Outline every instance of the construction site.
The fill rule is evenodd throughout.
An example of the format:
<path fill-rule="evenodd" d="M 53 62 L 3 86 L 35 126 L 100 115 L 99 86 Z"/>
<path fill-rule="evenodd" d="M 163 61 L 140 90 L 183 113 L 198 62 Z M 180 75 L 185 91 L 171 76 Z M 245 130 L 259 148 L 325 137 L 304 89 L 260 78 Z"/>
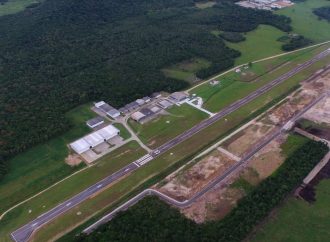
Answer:
<path fill-rule="evenodd" d="M 180 201 L 184 201 L 192 197 L 215 178 L 226 172 L 229 168 L 252 150 L 288 122 L 298 113 L 316 100 L 316 104 L 312 106 L 299 118 L 297 122 L 287 129 L 295 131 L 298 126 L 304 126 L 300 123 L 305 123 L 305 130 L 308 135 L 311 130 L 313 135 L 307 137 L 327 142 L 330 137 L 329 127 L 330 123 L 330 98 L 327 94 L 322 98 L 319 97 L 330 87 L 330 70 L 324 70 L 301 83 L 299 88 L 284 100 L 261 115 L 240 128 L 236 132 L 219 143 L 218 146 L 205 155 L 193 160 L 185 166 L 173 173 L 157 184 L 154 188 L 163 193 Z M 287 141 L 289 134 L 286 132 L 274 139 L 258 152 L 239 169 L 233 173 L 223 182 L 214 187 L 212 191 L 205 194 L 190 206 L 179 209 L 184 215 L 198 223 L 202 223 L 209 220 L 221 219 L 230 212 L 240 198 L 242 198 L 251 189 L 274 172 L 284 161 L 289 151 L 283 144 Z"/>

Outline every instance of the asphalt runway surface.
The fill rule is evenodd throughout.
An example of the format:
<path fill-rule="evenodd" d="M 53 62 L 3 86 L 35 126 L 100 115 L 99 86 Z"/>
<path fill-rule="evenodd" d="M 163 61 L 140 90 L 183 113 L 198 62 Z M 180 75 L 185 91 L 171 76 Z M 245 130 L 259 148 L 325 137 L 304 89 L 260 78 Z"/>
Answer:
<path fill-rule="evenodd" d="M 41 215 L 35 219 L 11 233 L 12 239 L 17 242 L 24 242 L 28 241 L 34 231 L 53 220 L 57 217 L 86 200 L 93 195 L 99 192 L 105 187 L 127 174 L 128 174 L 137 169 L 145 163 L 140 163 L 133 162 L 116 172 L 112 174 L 95 184 L 84 190 L 78 194 Z M 206 128 L 222 118 L 238 109 L 281 83 L 314 63 L 330 54 L 330 49 L 325 50 L 311 59 L 300 65 L 283 75 L 270 82 L 242 99 L 237 101 L 225 108 L 209 119 L 205 120 L 174 138 L 153 151 L 149 155 L 154 158 L 164 153 L 184 141 L 188 139 L 200 131 Z M 148 162 L 152 160 L 148 156 Z"/>

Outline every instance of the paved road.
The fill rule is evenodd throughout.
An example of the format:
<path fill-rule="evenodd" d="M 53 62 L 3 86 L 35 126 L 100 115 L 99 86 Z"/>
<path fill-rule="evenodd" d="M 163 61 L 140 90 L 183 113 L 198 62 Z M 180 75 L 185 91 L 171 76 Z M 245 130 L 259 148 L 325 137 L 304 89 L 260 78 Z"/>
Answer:
<path fill-rule="evenodd" d="M 330 49 L 325 50 L 327 51 L 322 52 L 306 62 L 293 69 L 287 73 L 274 80 L 242 99 L 230 105 L 212 117 L 200 123 L 171 140 L 141 159 L 130 164 L 86 189 L 68 200 L 58 205 L 49 211 L 41 215 L 35 219 L 11 233 L 12 239 L 17 242 L 24 242 L 28 241 L 33 232 L 54 219 L 87 199 L 101 190 L 108 185 L 150 161 L 154 158 L 164 153 L 175 146 L 191 137 L 195 134 L 214 123 L 225 116 L 229 114 L 263 94 L 282 82 L 308 67 L 314 63 L 330 54 Z"/>
<path fill-rule="evenodd" d="M 239 169 L 251 158 L 259 151 L 276 138 L 284 131 L 288 123 L 294 123 L 298 119 L 306 112 L 327 95 L 323 94 L 317 98 L 297 114 L 285 124 L 280 128 L 279 128 L 269 136 L 263 140 L 251 151 L 222 174 L 208 184 L 200 191 L 188 200 L 182 201 L 178 201 L 156 190 L 152 189 L 147 189 L 142 192 L 131 199 L 108 214 L 103 217 L 99 220 L 82 231 L 85 233 L 89 234 L 99 226 L 109 221 L 116 216 L 117 212 L 123 211 L 127 209 L 138 202 L 148 195 L 152 195 L 157 196 L 164 201 L 171 205 L 181 208 L 188 207 L 193 203 L 199 198 L 212 189 L 217 185 L 226 180 L 228 177 Z"/>

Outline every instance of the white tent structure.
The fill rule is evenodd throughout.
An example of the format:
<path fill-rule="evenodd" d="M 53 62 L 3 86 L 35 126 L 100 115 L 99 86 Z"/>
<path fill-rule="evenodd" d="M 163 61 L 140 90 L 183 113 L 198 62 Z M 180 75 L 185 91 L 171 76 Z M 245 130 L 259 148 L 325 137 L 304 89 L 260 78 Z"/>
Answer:
<path fill-rule="evenodd" d="M 98 145 L 118 135 L 120 131 L 112 125 L 109 125 L 84 137 L 70 144 L 70 146 L 76 153 L 81 154 Z"/>

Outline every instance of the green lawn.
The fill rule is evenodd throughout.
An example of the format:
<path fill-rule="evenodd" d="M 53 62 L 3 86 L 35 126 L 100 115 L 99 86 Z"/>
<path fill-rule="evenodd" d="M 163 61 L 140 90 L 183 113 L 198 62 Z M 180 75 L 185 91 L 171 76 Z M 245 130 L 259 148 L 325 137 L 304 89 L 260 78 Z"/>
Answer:
<path fill-rule="evenodd" d="M 234 43 L 226 42 L 228 46 L 234 49 L 238 50 L 242 53 L 241 57 L 237 58 L 235 62 L 236 65 L 247 63 L 256 60 L 260 59 L 277 54 L 284 52 L 281 49 L 282 43 L 276 40 L 285 34 L 285 33 L 281 31 L 274 27 L 266 25 L 260 25 L 257 29 L 249 32 L 245 34 L 246 40 L 238 43 Z"/>
<path fill-rule="evenodd" d="M 311 205 L 302 200 L 298 200 L 292 197 L 289 198 L 280 208 L 275 211 L 275 215 L 268 219 L 267 223 L 259 228 L 256 234 L 255 238 L 251 239 L 251 241 L 258 242 L 309 242 L 313 241 L 324 242 L 329 241 L 330 235 L 329 226 L 330 228 L 330 211 L 329 207 L 330 201 L 330 180 L 323 180 L 316 188 L 316 202 Z"/>
<path fill-rule="evenodd" d="M 148 122 L 144 124 L 140 124 L 132 120 L 128 120 L 130 125 L 134 131 L 144 143 L 153 148 L 157 147 L 162 144 L 181 133 L 190 128 L 209 116 L 205 113 L 200 111 L 192 107 L 187 104 L 184 104 L 179 107 L 175 105 L 167 110 L 168 115 L 162 115 L 155 119 Z"/>
<path fill-rule="evenodd" d="M 204 107 L 212 112 L 216 112 L 247 95 L 282 74 L 286 73 L 298 64 L 302 63 L 323 50 L 329 47 L 328 45 L 306 50 L 263 62 L 254 64 L 252 68 L 258 75 L 258 81 L 250 82 L 244 82 L 240 81 L 240 75 L 234 72 L 231 72 L 220 78 L 217 79 L 223 84 L 214 87 L 207 83 L 196 88 L 190 91 L 190 93 L 194 93 L 203 98 L 204 102 Z M 269 66 L 276 66 L 282 63 L 287 63 L 277 68 L 273 71 L 269 71 Z M 303 78 L 307 77 L 310 73 L 307 73 Z"/>
<path fill-rule="evenodd" d="M 0 16 L 2 16 L 16 13 L 22 11 L 28 6 L 32 4 L 38 3 L 41 1 L 37 0 L 7 0 L 9 1 L 2 5 L 0 3 Z"/>
<path fill-rule="evenodd" d="M 330 2 L 326 0 L 305 0 L 307 1 L 302 1 L 298 3 L 291 7 L 282 9 L 277 11 L 278 14 L 286 15 L 292 19 L 292 23 L 291 24 L 293 28 L 293 32 L 300 34 L 314 41 L 315 42 L 319 42 L 326 41 L 330 40 L 330 23 L 325 20 L 319 20 L 317 16 L 312 12 L 314 8 L 325 6 L 330 6 Z"/>
<path fill-rule="evenodd" d="M 87 104 L 78 107 L 66 114 L 67 118 L 73 123 L 73 128 L 66 133 L 45 143 L 32 148 L 25 152 L 16 156 L 10 161 L 11 165 L 11 171 L 0 183 L 0 213 L 4 212 L 8 208 L 56 182 L 83 167 L 84 165 L 73 168 L 67 165 L 64 161 L 69 152 L 67 144 L 75 139 L 80 137 L 91 131 L 85 124 L 86 120 L 95 116 L 95 115 L 89 108 L 91 104 Z"/>
<path fill-rule="evenodd" d="M 55 205 L 81 191 L 96 182 L 109 175 L 142 156 L 147 152 L 139 146 L 136 141 L 132 141 L 105 156 L 98 161 L 97 164 L 69 178 L 62 183 L 54 187 L 50 190 L 38 196 L 38 198 L 27 202 L 21 207 L 9 213 L 4 219 L 0 221 L 0 238 L 5 238 L 9 231 L 21 224 L 30 220 L 40 214 L 48 210 Z M 28 213 L 29 209 L 31 209 L 31 213 Z"/>
<path fill-rule="evenodd" d="M 120 123 L 117 123 L 113 124 L 113 125 L 120 130 L 120 136 L 125 140 L 131 137 L 131 135 L 127 129 L 121 124 Z"/>

